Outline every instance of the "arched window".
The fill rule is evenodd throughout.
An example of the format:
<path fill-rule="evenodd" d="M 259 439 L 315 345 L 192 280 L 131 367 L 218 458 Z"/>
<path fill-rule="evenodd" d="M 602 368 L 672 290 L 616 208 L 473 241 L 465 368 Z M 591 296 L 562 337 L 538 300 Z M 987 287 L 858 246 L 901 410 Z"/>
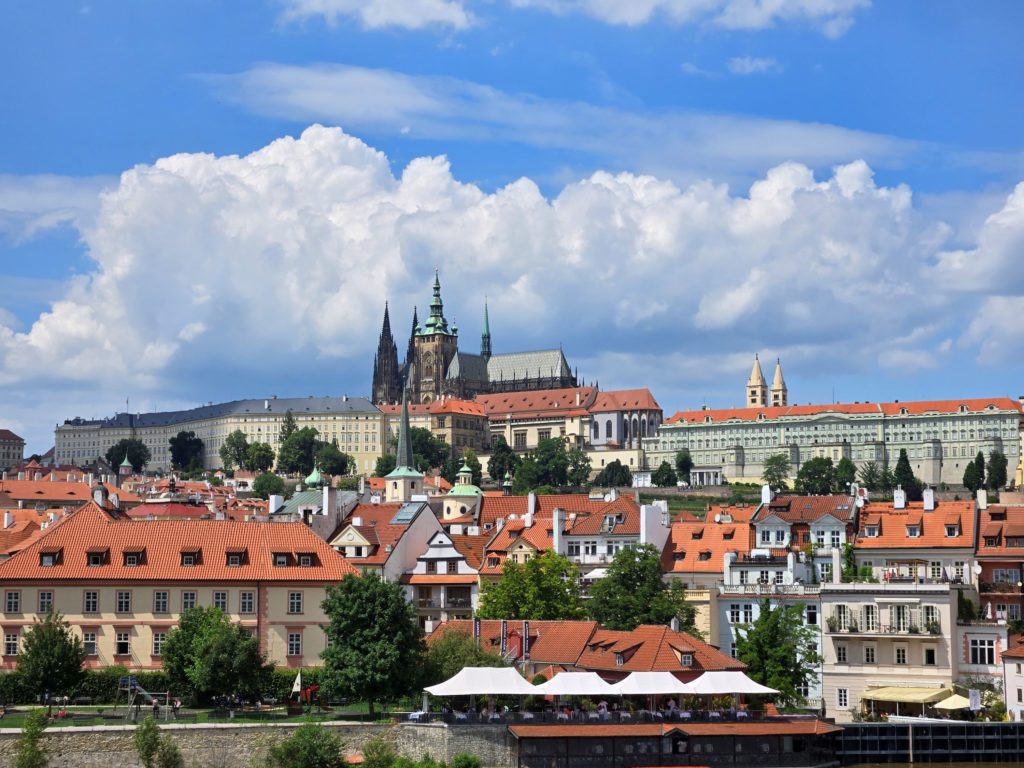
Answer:
<path fill-rule="evenodd" d="M 612 423 L 610 419 L 606 423 L 606 432 L 605 437 L 609 440 L 612 436 Z"/>

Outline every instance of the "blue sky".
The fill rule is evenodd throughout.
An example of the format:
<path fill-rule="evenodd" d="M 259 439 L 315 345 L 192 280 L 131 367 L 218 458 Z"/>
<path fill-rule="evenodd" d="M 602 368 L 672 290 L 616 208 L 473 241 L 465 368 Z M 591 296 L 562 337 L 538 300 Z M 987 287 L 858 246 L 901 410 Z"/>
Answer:
<path fill-rule="evenodd" d="M 0 422 L 29 437 L 31 451 L 49 448 L 54 423 L 68 417 L 109 415 L 131 396 L 134 408 L 167 408 L 262 394 L 366 393 L 384 298 L 390 298 L 401 347 L 412 303 L 427 304 L 432 265 L 440 266 L 449 313 L 464 328 L 465 348 L 475 349 L 483 294 L 488 293 L 497 352 L 563 344 L 571 362 L 604 387 L 650 386 L 665 410 L 738 403 L 752 353 L 782 357 L 792 395 L 798 402 L 1020 394 L 1024 333 L 1014 321 L 1023 308 L 1024 180 L 1023 8 L 1019 3 L 871 2 L 864 0 L 641 0 L 629 4 L 588 0 L 285 0 L 236 4 L 184 0 L 177 2 L 0 3 L 0 101 Z"/>

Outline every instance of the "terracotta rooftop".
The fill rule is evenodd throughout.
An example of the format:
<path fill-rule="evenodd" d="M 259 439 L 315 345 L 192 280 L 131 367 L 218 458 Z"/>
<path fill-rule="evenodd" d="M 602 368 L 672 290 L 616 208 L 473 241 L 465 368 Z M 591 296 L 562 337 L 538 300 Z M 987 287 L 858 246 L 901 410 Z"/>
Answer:
<path fill-rule="evenodd" d="M 669 538 L 663 551 L 662 560 L 663 570 L 668 573 L 719 574 L 723 573 L 726 552 L 735 552 L 738 556 L 750 553 L 752 541 L 752 528 L 747 521 L 715 522 L 712 514 L 707 521 L 677 521 L 673 523 Z"/>
<path fill-rule="evenodd" d="M 92 490 L 86 482 L 62 482 L 55 480 L 12 480 L 0 481 L 0 506 L 3 506 L 4 499 L 15 502 L 22 501 L 33 504 L 37 501 L 58 503 L 66 501 L 74 503 L 92 500 Z M 124 489 L 109 487 L 107 492 L 117 495 L 122 503 L 138 503 L 140 500 L 138 496 Z"/>
<path fill-rule="evenodd" d="M 1024 559 L 1024 506 L 993 505 L 979 512 L 981 532 L 978 541 L 976 554 L 979 557 Z"/>
<path fill-rule="evenodd" d="M 182 581 L 243 581 L 247 583 L 261 581 L 331 582 L 357 571 L 303 523 L 270 523 L 206 520 L 134 520 L 112 517 L 91 501 L 78 510 L 61 519 L 27 547 L 0 565 L 0 579 L 55 582 L 99 579 L 123 582 Z M 89 566 L 89 553 L 104 553 L 102 564 Z M 304 554 L 313 555 L 313 566 L 298 566 L 298 557 Z M 274 566 L 276 554 L 287 554 L 288 566 Z M 229 567 L 229 554 L 242 554 L 241 565 Z M 44 554 L 55 555 L 57 564 L 48 567 L 42 564 Z M 125 554 L 138 554 L 139 565 L 126 565 Z M 195 557 L 194 565 L 185 565 L 184 554 Z"/>
<path fill-rule="evenodd" d="M 639 389 L 608 391 L 599 393 L 595 399 L 593 405 L 588 409 L 591 413 L 631 410 L 662 410 L 649 389 L 643 388 Z"/>
<path fill-rule="evenodd" d="M 746 670 L 746 665 L 693 636 L 682 632 L 676 632 L 665 626 L 655 625 L 643 625 L 630 632 L 599 629 L 588 642 L 587 647 L 577 663 L 578 667 L 589 670 L 622 672 L 641 671 L 670 671 L 688 680 L 707 670 Z M 692 665 L 683 666 L 682 661 L 683 654 L 692 655 Z"/>
<path fill-rule="evenodd" d="M 908 502 L 904 509 L 895 509 L 891 502 L 870 502 L 861 509 L 858 532 L 855 543 L 856 550 L 900 548 L 974 548 L 975 509 L 973 501 L 936 501 L 934 510 L 924 511 L 922 502 Z M 877 527 L 878 536 L 867 536 L 868 528 Z M 918 535 L 910 536 L 911 529 L 915 527 Z M 947 534 L 955 530 L 956 535 L 951 536 Z"/>
<path fill-rule="evenodd" d="M 477 396 L 475 401 L 481 405 L 489 419 L 494 420 L 510 413 L 514 418 L 517 414 L 528 415 L 565 415 L 566 411 L 587 413 L 586 409 L 592 404 L 597 391 L 594 387 L 571 388 L 517 392 L 511 392 Z"/>
<path fill-rule="evenodd" d="M 853 516 L 854 504 L 850 495 L 803 496 L 781 495 L 774 499 L 767 505 L 761 505 L 753 521 L 758 522 L 769 516 L 775 516 L 786 522 L 795 523 L 813 522 L 825 516 L 830 515 L 843 522 L 849 522 Z"/>
<path fill-rule="evenodd" d="M 599 625 L 593 621 L 562 621 L 530 620 L 530 650 L 531 662 L 545 664 L 574 666 Z M 501 620 L 481 620 L 481 647 L 495 650 L 500 649 Z M 441 623 L 426 640 L 430 643 L 447 632 L 454 631 L 472 635 L 473 620 L 454 620 Z M 509 637 L 522 635 L 523 622 L 518 620 L 508 620 L 505 627 Z"/>
<path fill-rule="evenodd" d="M 473 401 L 454 398 L 448 398 L 434 401 L 428 404 L 416 404 L 410 403 L 408 406 L 410 414 L 447 414 L 451 413 L 484 417 L 485 413 L 482 404 Z M 383 413 L 390 415 L 398 415 L 401 411 L 401 404 L 383 404 L 378 406 Z"/>
<path fill-rule="evenodd" d="M 11 431 L 7 429 L 0 429 L 0 441 L 11 441 L 24 442 L 24 440 L 20 437 Z"/>
<path fill-rule="evenodd" d="M 376 566 L 383 565 L 390 557 L 392 552 L 388 551 L 388 547 L 393 548 L 410 527 L 406 524 L 391 525 L 391 522 L 404 503 L 393 503 L 371 504 L 361 503 L 356 505 L 329 539 L 332 546 L 337 545 L 338 538 L 351 526 L 370 543 L 371 549 L 366 557 L 350 558 L 353 565 L 367 565 Z M 429 508 L 419 514 L 430 514 Z"/>

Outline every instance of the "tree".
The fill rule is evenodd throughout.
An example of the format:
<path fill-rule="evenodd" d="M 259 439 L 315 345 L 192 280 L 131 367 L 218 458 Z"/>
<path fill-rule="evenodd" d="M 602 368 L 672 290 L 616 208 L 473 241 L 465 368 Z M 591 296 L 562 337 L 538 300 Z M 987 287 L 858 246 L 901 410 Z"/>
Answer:
<path fill-rule="evenodd" d="M 141 763 L 147 768 L 154 768 L 161 741 L 159 727 L 152 716 L 148 716 L 137 725 L 134 734 L 134 744 Z"/>
<path fill-rule="evenodd" d="M 184 768 L 184 761 L 180 750 L 175 740 L 167 735 L 161 738 L 156 760 L 157 768 Z"/>
<path fill-rule="evenodd" d="M 773 490 L 777 492 L 787 490 L 791 464 L 788 455 L 780 453 L 768 456 L 765 460 L 762 475 L 765 483 Z"/>
<path fill-rule="evenodd" d="M 759 683 L 779 690 L 784 703 L 791 706 L 799 705 L 804 700 L 800 690 L 813 685 L 817 680 L 817 666 L 822 660 L 816 651 L 816 631 L 803 623 L 804 604 L 773 606 L 766 598 L 761 604 L 758 618 L 748 627 L 737 627 L 736 657 L 748 665 L 747 674 Z"/>
<path fill-rule="evenodd" d="M 69 693 L 78 685 L 83 676 L 83 666 L 86 656 L 82 641 L 73 633 L 69 624 L 57 613 L 49 612 L 41 621 L 37 619 L 25 634 L 21 651 L 17 657 L 17 667 L 27 689 L 38 695 L 48 690 L 55 695 Z"/>
<path fill-rule="evenodd" d="M 151 454 L 147 446 L 140 440 L 136 438 L 126 438 L 117 442 L 106 451 L 105 456 L 107 463 L 116 468 L 123 462 L 126 454 L 134 472 L 140 472 L 151 461 Z"/>
<path fill-rule="evenodd" d="M 541 485 L 541 470 L 536 460 L 532 456 L 528 455 L 523 457 L 518 466 L 513 481 L 512 492 L 518 495 L 525 494 Z"/>
<path fill-rule="evenodd" d="M 373 475 L 377 477 L 384 477 L 391 473 L 396 467 L 396 455 L 392 453 L 382 455 L 377 459 Z"/>
<path fill-rule="evenodd" d="M 288 409 L 282 422 L 279 435 L 281 443 L 284 443 L 298 428 L 297 424 L 290 409 Z"/>
<path fill-rule="evenodd" d="M 326 632 L 330 642 L 321 655 L 324 665 L 321 675 L 321 686 L 327 696 L 347 696 L 367 701 L 372 720 L 375 702 L 390 700 L 414 690 L 418 682 L 409 671 L 421 668 L 424 651 L 422 634 L 414 608 L 405 598 L 403 587 L 396 582 L 384 582 L 377 575 L 368 574 L 363 576 L 347 575 L 336 585 L 329 585 L 322 607 L 329 620 Z"/>
<path fill-rule="evenodd" d="M 859 480 L 862 486 L 869 491 L 876 492 L 882 490 L 882 469 L 875 461 L 867 461 L 860 469 L 858 473 Z"/>
<path fill-rule="evenodd" d="M 321 471 L 333 476 L 342 476 L 348 474 L 349 468 L 353 466 L 354 462 L 352 457 L 338 449 L 335 445 L 328 443 L 321 446 L 316 454 L 316 463 L 320 467 Z"/>
<path fill-rule="evenodd" d="M 977 492 L 982 486 L 982 479 L 978 473 L 978 468 L 975 462 L 971 461 L 966 465 L 962 480 L 963 485 L 973 494 Z"/>
<path fill-rule="evenodd" d="M 893 479 L 897 487 L 901 487 L 906 492 L 908 501 L 920 501 L 923 497 L 923 487 L 920 481 L 914 476 L 907 453 L 905 449 L 901 449 L 897 463 L 893 473 Z"/>
<path fill-rule="evenodd" d="M 424 685 L 430 685 L 442 682 L 452 677 L 466 667 L 500 667 L 506 664 L 499 655 L 479 647 L 476 640 L 468 633 L 456 630 L 448 630 L 430 644 L 426 653 Z"/>
<path fill-rule="evenodd" d="M 588 484 L 592 468 L 591 461 L 586 452 L 576 446 L 567 452 L 568 465 L 567 480 L 569 485 L 577 487 L 581 487 Z"/>
<path fill-rule="evenodd" d="M 169 439 L 171 463 L 172 467 L 178 469 L 197 469 L 202 467 L 203 441 L 192 431 L 180 431 L 176 436 Z"/>
<path fill-rule="evenodd" d="M 655 471 L 651 474 L 651 481 L 655 486 L 662 487 L 676 487 L 678 478 L 672 467 L 668 461 L 663 461 Z"/>
<path fill-rule="evenodd" d="M 304 723 L 287 738 L 269 748 L 267 763 L 272 768 L 342 768 L 346 765 L 344 741 L 334 732 L 317 723 Z"/>
<path fill-rule="evenodd" d="M 811 495 L 826 495 L 832 493 L 835 483 L 835 469 L 830 457 L 815 457 L 804 463 L 798 471 L 795 483 L 796 492 Z"/>
<path fill-rule="evenodd" d="M 562 439 L 556 437 L 539 440 L 536 449 L 532 452 L 532 456 L 536 462 L 540 473 L 539 483 L 555 486 L 564 486 L 568 478 L 569 460 L 565 444 Z"/>
<path fill-rule="evenodd" d="M 178 625 L 170 630 L 164 645 L 162 657 L 165 670 L 173 690 L 192 690 L 200 700 L 208 701 L 216 696 L 236 693 L 251 693 L 258 690 L 266 662 L 260 651 L 258 639 L 240 625 L 232 623 L 220 609 L 211 606 L 190 608 L 181 614 Z"/>
<path fill-rule="evenodd" d="M 245 467 L 247 460 L 249 444 L 245 433 L 240 430 L 235 430 L 226 437 L 223 444 L 218 451 L 224 469 L 243 468 Z"/>
<path fill-rule="evenodd" d="M 632 474 L 628 467 L 624 466 L 619 459 L 615 459 L 604 467 L 595 479 L 594 483 L 598 486 L 609 487 L 628 487 L 632 485 Z"/>
<path fill-rule="evenodd" d="M 275 457 L 274 449 L 268 443 L 254 442 L 248 446 L 243 467 L 247 470 L 257 472 L 267 472 L 272 468 Z"/>
<path fill-rule="evenodd" d="M 475 452 L 467 448 L 463 454 L 463 464 L 471 470 L 472 474 L 472 483 L 478 487 L 481 485 L 483 473 L 482 466 Z"/>
<path fill-rule="evenodd" d="M 835 471 L 836 489 L 840 492 L 849 489 L 852 484 L 856 481 L 857 470 L 856 466 L 852 460 L 844 456 L 836 465 Z"/>
<path fill-rule="evenodd" d="M 485 585 L 477 614 L 479 618 L 541 620 L 561 620 L 582 618 L 584 614 L 582 599 L 579 590 L 579 569 L 565 557 L 550 550 L 521 564 L 507 559 L 504 564 L 502 575 L 498 582 Z"/>
<path fill-rule="evenodd" d="M 683 631 L 695 632 L 696 609 L 685 601 L 683 586 L 675 582 L 671 587 L 662 580 L 661 554 L 653 545 L 647 544 L 621 550 L 614 558 L 608 570 L 608 575 L 592 586 L 588 605 L 591 616 L 605 627 L 616 630 L 631 630 L 642 624 L 667 624 L 674 618 L 678 619 Z"/>
<path fill-rule="evenodd" d="M 1007 483 L 1007 458 L 1001 451 L 994 451 L 990 453 L 987 468 L 986 486 L 989 490 L 998 491 L 1005 487 Z"/>
<path fill-rule="evenodd" d="M 409 431 L 409 435 L 417 471 L 426 472 L 443 466 L 445 462 L 451 455 L 451 449 L 445 441 L 433 435 L 428 428 L 412 427 Z"/>
<path fill-rule="evenodd" d="M 287 439 L 283 441 L 277 455 L 277 471 L 288 474 L 295 473 L 306 475 L 313 471 L 316 453 L 321 443 L 318 439 L 318 433 L 316 429 L 311 427 L 304 427 L 293 432 Z"/>
<path fill-rule="evenodd" d="M 693 466 L 693 461 L 689 450 L 684 448 L 677 452 L 674 459 L 675 469 L 678 479 L 683 481 L 684 483 L 689 484 L 691 471 Z"/>
<path fill-rule="evenodd" d="M 976 456 L 973 463 L 974 463 L 977 469 L 979 481 L 979 488 L 984 488 L 986 484 L 986 464 L 984 455 L 982 451 L 979 451 Z"/>
<path fill-rule="evenodd" d="M 515 474 L 519 468 L 520 459 L 510 447 L 501 435 L 494 438 L 487 468 L 488 475 L 494 482 L 501 483 L 507 474 Z"/>
<path fill-rule="evenodd" d="M 16 742 L 15 751 L 14 768 L 45 768 L 47 764 L 46 749 L 41 743 L 44 731 L 48 723 L 47 713 L 40 709 L 36 709 L 29 712 L 24 721 L 21 734 Z"/>
<path fill-rule="evenodd" d="M 252 491 L 254 495 L 260 498 L 267 499 L 272 495 L 282 495 L 285 489 L 285 485 L 283 479 L 272 473 L 265 473 L 256 477 L 252 484 Z"/>

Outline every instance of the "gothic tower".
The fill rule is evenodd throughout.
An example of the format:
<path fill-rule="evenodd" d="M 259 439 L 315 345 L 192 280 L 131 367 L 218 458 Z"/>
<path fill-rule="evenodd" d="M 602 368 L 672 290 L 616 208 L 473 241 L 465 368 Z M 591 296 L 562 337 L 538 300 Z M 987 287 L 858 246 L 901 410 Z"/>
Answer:
<path fill-rule="evenodd" d="M 373 402 L 379 404 L 396 402 L 399 396 L 401 385 L 397 354 L 397 349 L 390 326 L 388 303 L 386 303 L 383 323 L 374 364 L 372 388 L 372 396 Z"/>
<path fill-rule="evenodd" d="M 386 485 L 385 499 L 389 503 L 411 501 L 413 495 L 423 492 L 423 474 L 416 470 L 415 465 L 410 432 L 408 402 L 408 389 L 403 388 L 395 469 L 385 477 Z"/>
<path fill-rule="evenodd" d="M 766 407 L 768 404 L 768 388 L 759 363 L 758 357 L 755 353 L 755 359 L 751 373 L 747 383 L 746 391 L 747 395 L 746 401 L 748 407 L 756 408 L 761 407 Z"/>
<path fill-rule="evenodd" d="M 422 327 L 417 329 L 415 337 L 414 363 L 410 368 L 412 397 L 416 403 L 429 403 L 441 397 L 445 390 L 446 377 L 450 363 L 458 351 L 458 342 L 457 331 L 453 326 L 450 330 L 444 314 L 439 278 L 436 270 L 429 316 Z"/>
<path fill-rule="evenodd" d="M 491 336 L 489 328 L 489 320 L 487 303 L 485 298 L 485 305 L 483 331 L 481 341 L 481 356 L 484 359 L 485 363 L 489 361 L 492 355 L 491 340 Z"/>
<path fill-rule="evenodd" d="M 780 360 L 777 357 L 777 363 L 774 374 L 771 389 L 771 402 L 772 406 L 783 407 L 788 405 L 788 390 L 782 372 Z"/>

